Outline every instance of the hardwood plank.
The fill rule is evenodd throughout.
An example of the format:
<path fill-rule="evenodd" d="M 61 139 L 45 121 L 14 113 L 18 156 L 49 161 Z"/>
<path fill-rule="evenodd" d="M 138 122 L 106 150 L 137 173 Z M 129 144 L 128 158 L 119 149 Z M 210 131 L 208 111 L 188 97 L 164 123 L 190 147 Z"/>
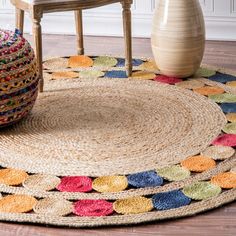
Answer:
<path fill-rule="evenodd" d="M 204 56 L 203 63 L 211 65 L 219 66 L 234 69 L 236 70 L 236 42 L 206 41 L 206 48 Z M 99 55 L 103 54 L 120 55 L 125 56 L 123 55 L 124 49 L 124 45 L 123 38 L 111 37 L 90 37 L 86 36 L 84 40 L 85 46 L 85 53 L 88 55 Z M 76 36 L 56 35 L 43 35 L 43 42 L 44 48 L 43 52 L 45 57 L 50 56 L 76 55 Z M 150 39 L 140 38 L 134 38 L 133 41 L 133 52 L 134 56 L 152 57 L 151 45 L 150 44 Z M 32 37 L 28 35 L 26 36 L 32 43 Z"/>
<path fill-rule="evenodd" d="M 157 235 L 162 236 L 179 235 L 183 236 L 187 235 L 196 236 L 208 236 L 212 235 L 217 236 L 231 236 L 236 235 L 236 203 L 231 203 L 221 208 L 217 209 L 191 217 L 175 220 L 165 221 L 134 226 L 111 227 L 91 229 L 72 229 L 21 224 L 0 223 L 0 235 L 5 236 L 26 236 L 30 235 L 37 236 L 70 236 L 81 235 L 86 236 L 90 235 L 95 236 L 106 236 L 111 235 L 116 236 L 120 235 L 131 236 L 152 236 Z M 236 42 L 226 42 L 208 41 L 206 45 L 206 49 L 203 62 L 210 65 L 221 66 L 236 70 Z M 76 37 L 72 36 L 44 35 L 43 39 L 44 49 L 44 57 L 53 56 L 76 55 Z M 124 51 L 123 38 L 85 37 L 85 51 L 87 55 L 102 55 L 107 54 L 118 55 Z M 135 56 L 139 56 L 152 57 L 150 43 L 150 39 L 133 39 L 133 51 Z M 25 36 L 32 42 L 32 37 L 28 35 Z"/>

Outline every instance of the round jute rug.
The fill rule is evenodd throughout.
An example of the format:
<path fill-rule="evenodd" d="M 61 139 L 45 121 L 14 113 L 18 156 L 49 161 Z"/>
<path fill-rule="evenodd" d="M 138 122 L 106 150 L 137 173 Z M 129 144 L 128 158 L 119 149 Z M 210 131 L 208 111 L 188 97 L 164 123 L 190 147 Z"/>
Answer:
<path fill-rule="evenodd" d="M 150 221 L 188 216 L 221 206 L 236 199 L 236 100 L 235 73 L 204 66 L 191 78 L 181 79 L 160 75 L 158 68 L 152 60 L 141 58 L 133 60 L 134 70 L 132 77 L 127 78 L 124 68 L 125 59 L 106 56 L 101 57 L 73 56 L 72 57 L 52 58 L 44 62 L 45 93 L 40 94 L 32 113 L 19 123 L 13 126 L 1 129 L 0 144 L 0 220 L 20 222 L 27 222 L 78 227 L 88 227 L 106 225 L 133 224 Z"/>

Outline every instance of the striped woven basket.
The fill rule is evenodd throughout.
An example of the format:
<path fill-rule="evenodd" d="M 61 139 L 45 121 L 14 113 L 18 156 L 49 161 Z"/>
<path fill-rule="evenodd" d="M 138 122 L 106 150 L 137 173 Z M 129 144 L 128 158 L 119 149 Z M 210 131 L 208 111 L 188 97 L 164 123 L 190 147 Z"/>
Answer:
<path fill-rule="evenodd" d="M 27 40 L 22 37 L 21 33 L 17 30 L 14 32 L 0 29 L 0 127 L 12 124 L 24 117 L 30 112 L 34 104 L 37 97 L 38 91 L 38 80 L 39 80 L 34 52 Z"/>

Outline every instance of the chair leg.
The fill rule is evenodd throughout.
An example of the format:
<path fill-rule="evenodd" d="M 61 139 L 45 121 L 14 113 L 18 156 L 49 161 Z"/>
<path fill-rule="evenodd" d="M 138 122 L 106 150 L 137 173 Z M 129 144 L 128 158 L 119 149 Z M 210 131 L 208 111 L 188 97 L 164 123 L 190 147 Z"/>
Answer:
<path fill-rule="evenodd" d="M 15 17 L 16 22 L 15 25 L 16 23 L 16 28 L 20 30 L 22 33 L 23 35 L 24 25 L 24 11 L 18 8 L 16 8 L 15 11 L 16 16 Z"/>
<path fill-rule="evenodd" d="M 126 56 L 126 66 L 127 76 L 131 76 L 132 74 L 132 36 L 131 15 L 131 2 L 129 1 L 124 1 L 122 2 L 123 12 L 123 20 L 124 36 L 125 40 Z"/>
<path fill-rule="evenodd" d="M 44 83 L 43 76 L 43 67 L 42 62 L 43 64 L 42 55 L 42 39 L 41 22 L 41 15 L 34 15 L 33 13 L 33 34 L 35 46 L 35 52 L 36 56 L 37 64 L 39 71 L 39 76 L 40 80 L 39 91 L 42 92 L 43 92 Z"/>
<path fill-rule="evenodd" d="M 84 49 L 83 32 L 83 23 L 82 10 L 76 10 L 75 13 L 76 32 L 77 38 L 77 51 L 78 55 L 83 55 L 84 53 Z"/>

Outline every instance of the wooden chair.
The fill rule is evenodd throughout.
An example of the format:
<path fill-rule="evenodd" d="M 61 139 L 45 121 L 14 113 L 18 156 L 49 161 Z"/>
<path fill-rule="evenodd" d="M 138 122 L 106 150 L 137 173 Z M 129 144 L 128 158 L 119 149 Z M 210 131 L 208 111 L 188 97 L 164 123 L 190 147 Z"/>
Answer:
<path fill-rule="evenodd" d="M 126 69 L 128 77 L 132 74 L 132 47 L 131 24 L 131 5 L 134 0 L 11 0 L 11 2 L 16 8 L 16 28 L 20 29 L 23 34 L 24 18 L 24 13 L 27 12 L 30 14 L 32 20 L 33 26 L 33 31 L 35 46 L 35 50 L 37 61 L 39 68 L 40 78 L 40 91 L 43 92 L 43 78 L 42 55 L 42 40 L 41 23 L 40 23 L 44 13 L 47 13 L 63 11 L 75 11 L 76 30 L 77 36 L 77 40 L 78 54 L 84 54 L 83 31 L 82 10 L 120 2 L 123 8 L 123 21 L 124 31 L 126 50 Z"/>

